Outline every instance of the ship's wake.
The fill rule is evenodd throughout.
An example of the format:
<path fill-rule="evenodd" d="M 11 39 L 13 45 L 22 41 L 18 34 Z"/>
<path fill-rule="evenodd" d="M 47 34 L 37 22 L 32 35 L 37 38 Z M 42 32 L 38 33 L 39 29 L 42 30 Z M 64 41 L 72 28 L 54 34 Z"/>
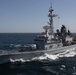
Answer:
<path fill-rule="evenodd" d="M 44 55 L 37 57 L 35 57 L 30 60 L 25 60 L 21 58 L 20 59 L 16 59 L 14 60 L 10 58 L 10 62 L 14 62 L 12 63 L 17 62 L 24 62 L 37 61 L 49 60 L 53 61 L 51 60 L 55 60 L 66 57 L 74 57 L 76 54 L 76 49 L 74 48 L 72 49 L 64 51 L 66 52 L 56 54 L 54 55 L 45 53 Z"/>
<path fill-rule="evenodd" d="M 72 49 L 64 51 L 66 52 L 56 54 L 54 55 L 48 54 L 46 53 L 43 55 L 42 56 L 33 58 L 33 60 L 56 60 L 60 58 L 67 57 L 74 57 L 76 54 L 76 49 L 74 48 Z"/>

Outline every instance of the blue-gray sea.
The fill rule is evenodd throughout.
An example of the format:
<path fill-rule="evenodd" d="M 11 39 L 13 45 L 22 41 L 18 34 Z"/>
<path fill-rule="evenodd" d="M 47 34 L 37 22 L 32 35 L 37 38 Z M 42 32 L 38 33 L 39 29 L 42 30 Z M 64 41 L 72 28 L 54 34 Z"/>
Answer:
<path fill-rule="evenodd" d="M 73 51 L 69 51 L 62 54 L 54 55 L 47 55 L 49 54 L 44 55 L 44 58 L 43 56 L 41 57 L 40 55 L 40 60 L 30 61 L 23 62 L 9 63 L 1 64 L 0 67 L 0 75 L 76 75 L 76 53 Z M 25 46 L 27 44 L 31 44 L 35 41 L 33 41 L 37 34 L 38 36 L 38 33 L 0 33 L 0 50 L 8 50 L 19 49 L 21 47 Z M 42 59 L 45 59 L 45 57 L 49 57 L 49 60 L 46 59 L 44 62 Z M 73 35 L 76 36 L 76 34 Z"/>

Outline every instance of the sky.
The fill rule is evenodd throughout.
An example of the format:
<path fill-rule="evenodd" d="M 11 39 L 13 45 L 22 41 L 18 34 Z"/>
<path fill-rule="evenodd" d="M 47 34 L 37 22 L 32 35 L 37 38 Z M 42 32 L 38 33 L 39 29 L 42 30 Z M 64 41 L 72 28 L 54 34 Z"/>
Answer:
<path fill-rule="evenodd" d="M 51 4 L 51 0 L 0 0 L 0 33 L 30 33 L 43 32 L 44 30 L 43 31 L 43 26 L 48 25 L 47 22 L 49 22 L 49 17 L 48 17 L 50 5 Z M 63 23 L 71 32 L 76 32 L 76 0 L 52 0 L 52 6 L 54 10 L 54 14 L 56 14 L 59 16 L 55 18 L 54 19 L 54 31 L 59 28 L 60 29 Z M 59 19 L 57 18 L 60 17 Z"/>

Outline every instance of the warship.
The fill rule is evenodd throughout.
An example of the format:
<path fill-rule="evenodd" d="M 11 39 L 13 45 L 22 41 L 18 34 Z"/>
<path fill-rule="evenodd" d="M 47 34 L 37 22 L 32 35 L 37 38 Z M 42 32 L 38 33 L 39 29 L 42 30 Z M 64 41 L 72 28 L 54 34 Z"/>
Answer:
<path fill-rule="evenodd" d="M 21 58 L 25 60 L 31 60 L 33 58 L 38 57 L 45 54 L 45 53 L 50 54 L 56 54 L 64 52 L 67 50 L 74 49 L 72 48 L 76 49 L 76 41 L 74 37 L 73 37 L 71 32 L 69 31 L 71 30 L 67 30 L 66 26 L 64 25 L 63 24 L 60 30 L 58 29 L 57 28 L 56 33 L 54 33 L 53 18 L 58 16 L 55 14 L 53 14 L 53 10 L 54 11 L 52 7 L 52 6 L 51 4 L 49 11 L 49 16 L 48 14 L 49 20 L 48 25 L 47 25 L 42 28 L 46 31 L 44 32 L 43 32 L 36 36 L 34 40 L 34 44 L 28 45 L 25 47 L 18 50 L 9 50 L 11 51 L 6 50 L 8 51 L 0 50 L 0 64 L 2 64 L 10 61 L 10 59 L 14 60 L 17 59 L 21 59 Z"/>

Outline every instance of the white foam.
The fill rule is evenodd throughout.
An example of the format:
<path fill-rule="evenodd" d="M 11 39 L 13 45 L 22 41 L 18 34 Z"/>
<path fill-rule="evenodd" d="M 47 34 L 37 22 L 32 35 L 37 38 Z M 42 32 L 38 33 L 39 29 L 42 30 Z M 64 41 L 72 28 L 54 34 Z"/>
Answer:
<path fill-rule="evenodd" d="M 21 44 L 10 44 L 10 47 L 17 47 L 15 48 L 20 47 L 21 47 Z"/>
<path fill-rule="evenodd" d="M 72 49 L 71 49 L 59 54 L 59 57 L 74 57 L 76 54 L 76 49 L 74 48 Z"/>
<path fill-rule="evenodd" d="M 62 69 L 63 68 L 67 67 L 65 65 L 61 65 Z"/>
<path fill-rule="evenodd" d="M 15 48 L 20 47 L 21 47 L 21 44 L 18 44 L 13 47 L 17 47 Z"/>
<path fill-rule="evenodd" d="M 44 55 L 37 57 L 36 57 L 31 60 L 54 60 L 58 59 L 62 57 L 74 57 L 76 54 L 76 49 L 74 47 L 73 49 L 67 50 L 65 52 L 54 55 L 49 54 L 45 53 Z"/>
<path fill-rule="evenodd" d="M 58 59 L 57 55 L 50 55 L 46 53 L 44 55 L 37 57 L 36 57 L 31 60 L 48 60 L 46 59 L 50 60 L 49 59 L 55 60 Z"/>
<path fill-rule="evenodd" d="M 25 60 L 21 58 L 20 59 L 16 59 L 14 60 L 10 58 L 10 62 L 14 63 L 15 62 L 26 62 L 31 60 Z"/>

